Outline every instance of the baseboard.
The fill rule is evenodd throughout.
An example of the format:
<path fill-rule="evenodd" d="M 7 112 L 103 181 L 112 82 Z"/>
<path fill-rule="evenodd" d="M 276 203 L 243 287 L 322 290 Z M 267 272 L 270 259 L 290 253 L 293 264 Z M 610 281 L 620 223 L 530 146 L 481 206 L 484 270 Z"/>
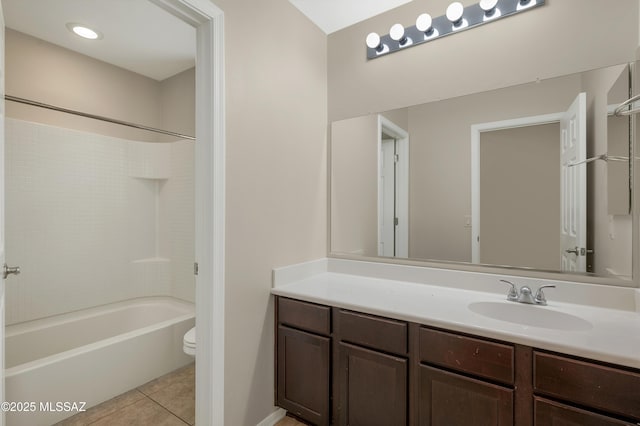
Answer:
<path fill-rule="evenodd" d="M 287 411 L 282 408 L 278 408 L 277 410 L 272 413 L 264 419 L 259 423 L 258 422 L 257 426 L 274 426 L 275 424 L 286 416 L 286 412 Z"/>

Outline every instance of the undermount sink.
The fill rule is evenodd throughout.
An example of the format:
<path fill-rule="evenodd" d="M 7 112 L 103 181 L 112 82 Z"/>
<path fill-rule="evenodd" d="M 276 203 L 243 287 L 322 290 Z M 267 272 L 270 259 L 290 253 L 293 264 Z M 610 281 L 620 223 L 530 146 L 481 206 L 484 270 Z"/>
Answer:
<path fill-rule="evenodd" d="M 573 331 L 592 329 L 592 324 L 585 320 L 576 316 L 569 314 L 548 309 L 544 307 L 519 303 L 504 301 L 506 302 L 479 302 L 469 303 L 468 308 L 473 312 L 491 318 L 503 321 L 529 326 L 551 329 Z"/>

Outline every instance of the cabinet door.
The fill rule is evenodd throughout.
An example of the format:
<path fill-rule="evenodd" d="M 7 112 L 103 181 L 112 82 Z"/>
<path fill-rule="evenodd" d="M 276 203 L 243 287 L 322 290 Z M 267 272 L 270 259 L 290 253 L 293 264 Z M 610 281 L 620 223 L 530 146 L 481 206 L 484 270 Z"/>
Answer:
<path fill-rule="evenodd" d="M 550 425 L 565 426 L 632 426 L 633 424 L 588 411 L 541 398 L 535 398 L 535 426 L 546 426 Z"/>
<path fill-rule="evenodd" d="M 513 425 L 513 390 L 504 387 L 488 383 L 423 365 L 420 367 L 419 400 L 419 426 L 506 426 Z"/>
<path fill-rule="evenodd" d="M 339 347 L 338 379 L 339 383 L 337 413 L 338 425 L 351 426 L 407 426 L 407 360 L 402 358 L 340 342 Z"/>
<path fill-rule="evenodd" d="M 277 404 L 298 417 L 317 425 L 329 425 L 329 378 L 330 338 L 316 335 L 293 329 L 280 325 L 278 329 L 277 368 Z"/>

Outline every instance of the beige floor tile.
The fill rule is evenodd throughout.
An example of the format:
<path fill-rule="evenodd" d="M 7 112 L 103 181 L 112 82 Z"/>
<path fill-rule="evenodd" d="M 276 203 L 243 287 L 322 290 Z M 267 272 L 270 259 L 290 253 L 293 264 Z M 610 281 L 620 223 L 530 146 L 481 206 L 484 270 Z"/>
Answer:
<path fill-rule="evenodd" d="M 159 426 L 184 426 L 187 424 L 153 401 L 147 398 L 145 398 L 110 415 L 102 418 L 91 425 L 93 426 L 144 426 L 148 425 Z"/>
<path fill-rule="evenodd" d="M 178 417 L 189 424 L 194 426 L 195 420 L 195 388 L 193 379 L 186 378 L 176 381 L 147 396 L 164 407 Z"/>
<path fill-rule="evenodd" d="M 300 422 L 293 418 L 287 416 L 278 422 L 275 426 L 308 426 L 304 423 Z"/>
<path fill-rule="evenodd" d="M 133 390 L 113 398 L 87 410 L 87 411 L 79 413 L 71 417 L 56 424 L 55 426 L 78 426 L 87 425 L 92 423 L 138 401 L 144 398 L 146 396 L 137 390 Z"/>
<path fill-rule="evenodd" d="M 153 380 L 139 387 L 138 390 L 148 396 L 159 391 L 163 388 L 178 382 L 181 383 L 189 383 L 194 387 L 195 379 L 195 362 L 172 372 Z"/>

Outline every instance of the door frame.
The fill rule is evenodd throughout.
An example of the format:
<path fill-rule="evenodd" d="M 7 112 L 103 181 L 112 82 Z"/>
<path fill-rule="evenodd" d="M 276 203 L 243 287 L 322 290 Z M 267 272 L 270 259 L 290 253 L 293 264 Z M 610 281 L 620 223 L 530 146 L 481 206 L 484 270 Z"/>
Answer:
<path fill-rule="evenodd" d="M 224 386 L 225 278 L 225 109 L 224 86 L 224 14 L 211 0 L 149 0 L 195 28 L 197 36 L 196 63 L 196 134 L 195 157 L 195 261 L 198 266 L 196 277 L 196 344 L 196 424 L 219 426 L 224 426 Z"/>
<path fill-rule="evenodd" d="M 554 113 L 534 116 L 522 117 L 513 119 L 475 124 L 471 126 L 471 230 L 472 263 L 480 264 L 480 251 L 481 247 L 480 234 L 480 147 L 481 133 L 491 131 L 554 123 L 559 123 L 565 112 Z"/>
<path fill-rule="evenodd" d="M 382 131 L 396 139 L 396 147 L 399 160 L 396 164 L 397 168 L 396 177 L 396 216 L 398 219 L 398 225 L 395 230 L 395 249 L 396 257 L 408 258 L 408 250 L 409 190 L 409 133 L 385 117 L 379 114 L 378 118 L 377 141 L 378 170 L 377 175 L 378 199 L 377 226 L 377 245 L 378 255 L 380 255 L 380 242 L 382 238 L 382 233 L 383 209 L 382 202 L 383 188 L 380 178 L 382 163 L 381 148 L 382 150 Z"/>

